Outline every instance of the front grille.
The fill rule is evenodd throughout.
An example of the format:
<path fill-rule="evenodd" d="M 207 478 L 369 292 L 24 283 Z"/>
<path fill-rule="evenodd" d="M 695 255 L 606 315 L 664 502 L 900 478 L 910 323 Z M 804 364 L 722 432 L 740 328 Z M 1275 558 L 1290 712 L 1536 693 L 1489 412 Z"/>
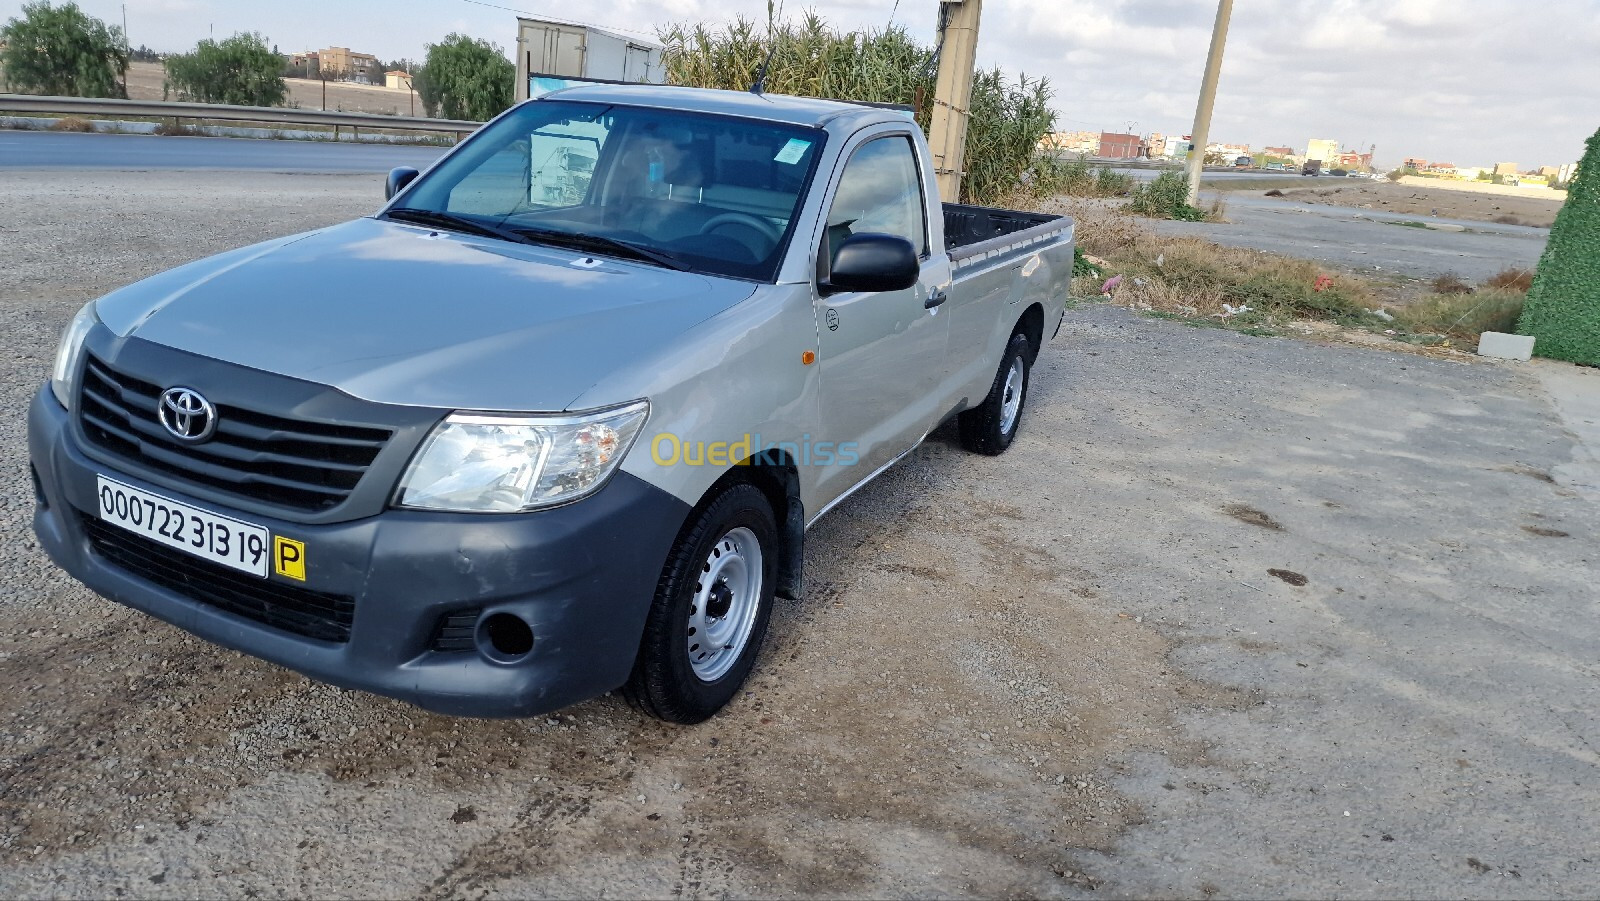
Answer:
<path fill-rule="evenodd" d="M 96 447 L 149 468 L 240 497 L 313 513 L 337 506 L 347 498 L 392 434 L 390 430 L 287 418 L 231 405 L 217 405 L 217 429 L 213 437 L 199 445 L 180 442 L 167 432 L 158 419 L 159 386 L 117 372 L 90 355 L 84 372 L 79 415 L 85 437 Z"/>
<path fill-rule="evenodd" d="M 93 550 L 99 557 L 139 578 L 225 612 L 309 638 L 338 643 L 348 642 L 355 603 L 353 597 L 309 590 L 245 574 L 219 564 L 196 558 L 100 521 L 88 515 L 80 516 Z"/>
<path fill-rule="evenodd" d="M 444 652 L 470 651 L 476 648 L 474 637 L 477 620 L 481 613 L 480 608 L 451 612 L 441 617 L 431 644 L 432 651 Z"/>

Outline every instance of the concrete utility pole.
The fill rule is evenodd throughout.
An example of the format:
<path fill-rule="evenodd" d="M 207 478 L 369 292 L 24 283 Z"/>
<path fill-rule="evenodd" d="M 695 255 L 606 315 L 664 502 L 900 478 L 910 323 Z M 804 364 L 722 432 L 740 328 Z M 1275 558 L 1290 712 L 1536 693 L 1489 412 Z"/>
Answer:
<path fill-rule="evenodd" d="M 1188 191 L 1187 202 L 1192 206 L 1197 205 L 1209 129 L 1233 2 L 1229 0 L 1220 0 L 1197 108 L 1192 134 L 1193 144 L 1187 162 Z"/>
<path fill-rule="evenodd" d="M 948 202 L 959 202 L 961 183 L 964 172 L 964 148 L 969 112 L 982 0 L 944 0 L 940 5 L 939 51 L 940 55 L 933 110 L 931 115 L 930 142 L 938 187 L 942 198 Z"/>

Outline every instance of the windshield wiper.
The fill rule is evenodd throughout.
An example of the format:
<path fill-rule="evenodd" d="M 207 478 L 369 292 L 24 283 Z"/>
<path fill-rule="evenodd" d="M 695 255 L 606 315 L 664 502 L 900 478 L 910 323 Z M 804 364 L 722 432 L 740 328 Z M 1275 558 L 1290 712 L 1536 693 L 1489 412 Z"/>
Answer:
<path fill-rule="evenodd" d="M 519 227 L 513 230 L 525 238 L 547 243 L 567 246 L 580 249 L 595 250 L 653 263 L 660 266 L 678 271 L 688 271 L 690 266 L 679 258 L 667 252 L 606 236 L 539 228 Z"/>
<path fill-rule="evenodd" d="M 389 210 L 385 214 L 388 218 L 428 225 L 436 225 L 455 230 L 504 240 L 522 244 L 529 243 L 529 239 L 515 231 L 488 224 L 469 217 L 433 210 L 401 207 Z"/>

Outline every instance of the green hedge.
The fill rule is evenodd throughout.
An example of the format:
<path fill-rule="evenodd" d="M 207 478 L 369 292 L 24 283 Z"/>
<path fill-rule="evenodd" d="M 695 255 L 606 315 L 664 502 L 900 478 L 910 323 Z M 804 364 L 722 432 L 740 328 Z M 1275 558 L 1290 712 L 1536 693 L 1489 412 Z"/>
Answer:
<path fill-rule="evenodd" d="M 1536 336 L 1536 355 L 1600 367 L 1600 131 L 1590 138 L 1578 172 L 1568 189 L 1568 198 L 1554 224 L 1517 328 L 1521 334 Z"/>

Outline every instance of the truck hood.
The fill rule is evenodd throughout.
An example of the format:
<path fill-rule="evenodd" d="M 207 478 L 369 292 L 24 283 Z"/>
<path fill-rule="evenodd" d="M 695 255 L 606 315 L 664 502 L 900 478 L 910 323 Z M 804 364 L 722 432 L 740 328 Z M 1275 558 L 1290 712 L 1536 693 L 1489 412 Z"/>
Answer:
<path fill-rule="evenodd" d="M 693 326 L 751 296 L 755 285 L 547 247 L 515 244 L 374 219 L 361 219 L 327 229 L 248 247 L 171 270 L 110 294 L 96 304 L 101 320 L 116 333 L 252 368 L 327 385 L 368 401 L 444 408 L 507 411 L 560 411 L 620 364 L 658 352 Z"/>

